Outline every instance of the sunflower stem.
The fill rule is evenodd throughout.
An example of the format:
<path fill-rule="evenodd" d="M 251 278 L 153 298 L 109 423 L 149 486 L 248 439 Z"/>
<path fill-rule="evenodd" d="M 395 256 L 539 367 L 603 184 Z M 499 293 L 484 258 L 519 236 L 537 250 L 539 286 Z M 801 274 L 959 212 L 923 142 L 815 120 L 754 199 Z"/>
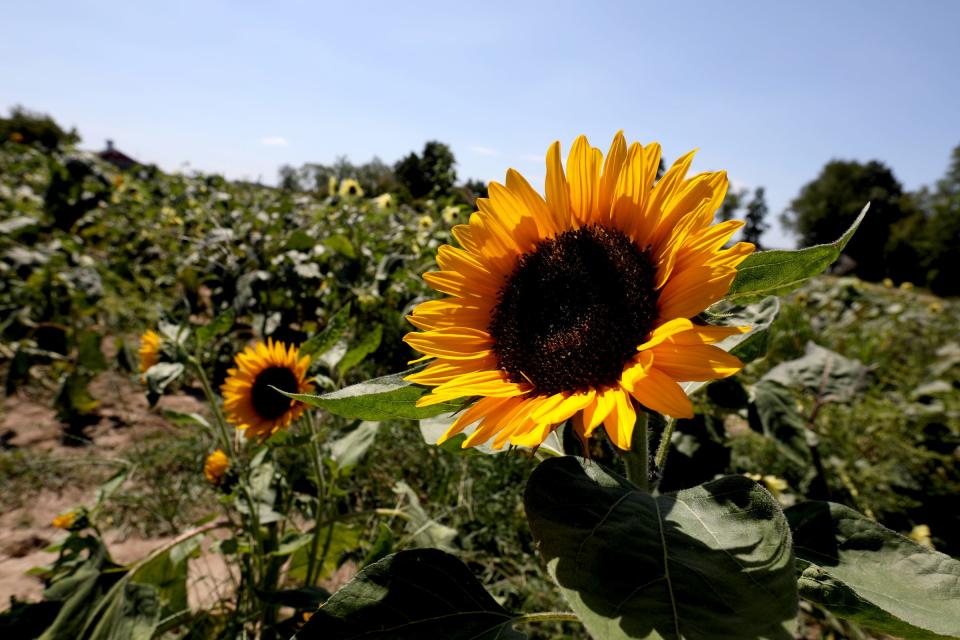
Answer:
<path fill-rule="evenodd" d="M 654 464 L 658 477 L 662 474 L 671 442 L 672 435 L 676 422 L 674 418 L 668 418 L 662 433 L 655 457 Z"/>
<path fill-rule="evenodd" d="M 316 559 L 321 533 L 321 515 L 325 515 L 325 508 L 321 514 L 321 510 L 325 507 L 326 496 L 325 476 L 319 447 L 317 442 L 318 430 L 312 412 L 308 411 L 304 413 L 310 437 L 310 452 L 317 484 L 317 500 L 315 510 L 315 521 L 306 574 L 305 586 L 311 587 L 315 578 Z"/>
<path fill-rule="evenodd" d="M 231 458 L 235 455 L 233 448 L 233 442 L 230 436 L 226 421 L 221 411 L 205 371 L 197 357 L 190 357 L 190 361 L 194 366 L 201 384 L 204 394 L 212 410 L 220 439 L 223 441 L 223 445 L 225 450 Z"/>
<path fill-rule="evenodd" d="M 572 612 L 550 611 L 552 612 L 539 612 L 520 615 L 513 620 L 513 624 L 532 622 L 550 622 L 554 621 L 563 622 L 579 622 L 580 620 L 578 616 Z"/>
<path fill-rule="evenodd" d="M 637 414 L 631 442 L 631 450 L 627 452 L 623 456 L 628 479 L 645 492 L 649 491 L 649 452 L 648 415 L 641 409 Z"/>

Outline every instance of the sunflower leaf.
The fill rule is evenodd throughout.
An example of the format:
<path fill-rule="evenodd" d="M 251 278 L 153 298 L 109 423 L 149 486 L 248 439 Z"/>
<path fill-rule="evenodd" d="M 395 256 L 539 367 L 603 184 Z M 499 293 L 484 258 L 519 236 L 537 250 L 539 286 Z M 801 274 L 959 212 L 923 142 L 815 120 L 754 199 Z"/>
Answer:
<path fill-rule="evenodd" d="M 758 252 L 748 257 L 737 269 L 737 275 L 724 300 L 742 303 L 758 300 L 769 295 L 783 295 L 801 286 L 805 280 L 822 272 L 836 260 L 861 223 L 869 208 L 869 202 L 847 231 L 837 241 L 798 250 L 774 250 Z"/>
<path fill-rule="evenodd" d="M 417 369 L 372 379 L 322 395 L 288 393 L 277 389 L 289 397 L 304 403 L 346 418 L 374 421 L 381 421 L 389 419 L 421 419 L 460 409 L 463 403 L 459 401 L 448 401 L 424 407 L 416 407 L 416 401 L 430 390 L 402 379 Z"/>
<path fill-rule="evenodd" d="M 960 561 L 915 543 L 847 507 L 834 503 L 810 501 L 793 506 L 786 511 L 794 537 L 798 566 L 802 571 L 799 580 L 800 593 L 804 598 L 824 606 L 840 617 L 851 619 L 871 629 L 910 639 L 960 638 Z"/>
<path fill-rule="evenodd" d="M 324 639 L 335 640 L 361 637 L 371 639 L 411 640 L 422 638 L 443 638 L 447 640 L 521 640 L 527 636 L 511 627 L 517 617 L 502 607 L 490 596 L 465 565 L 455 557 L 438 549 L 423 548 L 396 553 L 366 567 L 354 579 L 331 596 L 296 635 L 296 640 Z"/>
<path fill-rule="evenodd" d="M 352 305 L 348 302 L 335 313 L 328 321 L 324 329 L 304 342 L 299 349 L 301 356 L 306 355 L 312 356 L 322 354 L 331 349 L 341 337 L 347 327 Z"/>
<path fill-rule="evenodd" d="M 652 496 L 593 462 L 568 456 L 544 461 L 531 474 L 524 497 L 528 522 L 549 570 L 563 594 L 593 637 L 606 639 L 649 638 L 700 640 L 790 639 L 798 604 L 794 564 L 788 525 L 775 499 L 757 484 L 742 476 L 727 476 L 678 493 Z"/>

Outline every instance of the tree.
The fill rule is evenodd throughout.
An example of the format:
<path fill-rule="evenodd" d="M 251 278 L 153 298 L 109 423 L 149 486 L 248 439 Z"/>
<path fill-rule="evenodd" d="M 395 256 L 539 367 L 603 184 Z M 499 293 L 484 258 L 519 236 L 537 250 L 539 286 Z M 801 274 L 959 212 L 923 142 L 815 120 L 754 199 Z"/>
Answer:
<path fill-rule="evenodd" d="M 49 150 L 55 149 L 61 146 L 77 144 L 81 139 L 75 129 L 65 131 L 48 115 L 30 111 L 19 105 L 11 108 L 9 118 L 0 118 L 0 143 L 10 140 L 24 144 L 31 144 L 38 143 Z"/>
<path fill-rule="evenodd" d="M 875 160 L 865 164 L 854 161 L 833 160 L 825 165 L 816 179 L 804 186 L 781 217 L 782 225 L 798 236 L 802 245 L 818 244 L 833 241 L 846 230 L 866 203 L 870 201 L 870 212 L 844 251 L 857 262 L 855 273 L 866 280 L 878 280 L 886 276 L 897 278 L 896 265 L 887 262 L 887 255 L 890 251 L 891 227 L 911 215 L 910 199 L 904 197 L 903 189 L 889 168 Z"/>
<path fill-rule="evenodd" d="M 756 187 L 752 200 L 746 205 L 745 224 L 741 232 L 741 240 L 747 242 L 753 243 L 759 250 L 761 247 L 760 239 L 762 235 L 770 226 L 765 220 L 769 210 L 765 200 L 765 191 L 764 187 Z"/>
<path fill-rule="evenodd" d="M 449 193 L 456 181 L 457 175 L 454 167 L 456 163 L 454 155 L 446 144 L 435 141 L 429 141 L 424 146 L 422 153 L 418 155 L 412 152 L 397 162 L 393 169 L 397 178 L 407 189 L 413 198 L 435 197 Z"/>
<path fill-rule="evenodd" d="M 717 214 L 719 221 L 724 222 L 733 219 L 737 211 L 742 207 L 744 199 L 748 193 L 746 189 L 734 190 L 730 189 L 727 193 Z"/>
<path fill-rule="evenodd" d="M 918 196 L 925 220 L 918 251 L 925 271 L 926 283 L 937 295 L 960 295 L 960 280 L 957 276 L 957 265 L 960 265 L 960 144 L 953 149 L 950 163 L 944 177 L 937 182 L 933 190 L 924 190 Z"/>

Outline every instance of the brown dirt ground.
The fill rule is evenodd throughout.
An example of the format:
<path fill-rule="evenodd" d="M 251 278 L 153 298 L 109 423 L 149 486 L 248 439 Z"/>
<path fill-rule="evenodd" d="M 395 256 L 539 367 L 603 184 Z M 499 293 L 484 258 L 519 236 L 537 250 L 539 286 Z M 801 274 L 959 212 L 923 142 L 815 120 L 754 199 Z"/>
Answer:
<path fill-rule="evenodd" d="M 54 457 L 83 463 L 94 458 L 108 458 L 155 432 L 174 432 L 178 429 L 163 418 L 162 410 L 205 413 L 204 403 L 183 393 L 163 397 L 156 408 L 149 408 L 142 387 L 131 377 L 109 371 L 99 375 L 91 382 L 90 391 L 101 403 L 98 409 L 98 421 L 85 429 L 83 435 L 91 441 L 82 446 L 64 444 L 62 440 L 63 427 L 48 404 L 21 392 L 0 401 L 0 435 L 5 447 L 44 452 Z M 15 497 L 11 502 L 23 505 L 0 511 L 0 609 L 5 609 L 10 597 L 32 601 L 40 599 L 44 587 L 38 579 L 25 574 L 30 568 L 49 564 L 55 556 L 43 549 L 67 535 L 50 524 L 55 516 L 78 505 L 92 503 L 97 486 L 41 486 L 28 495 Z M 218 555 L 204 554 L 191 564 L 192 603 L 197 606 L 209 605 L 231 580 L 228 569 Z M 167 542 L 169 538 L 143 539 L 118 530 L 104 533 L 110 553 L 117 562 L 128 563 L 140 559 L 152 550 Z"/>

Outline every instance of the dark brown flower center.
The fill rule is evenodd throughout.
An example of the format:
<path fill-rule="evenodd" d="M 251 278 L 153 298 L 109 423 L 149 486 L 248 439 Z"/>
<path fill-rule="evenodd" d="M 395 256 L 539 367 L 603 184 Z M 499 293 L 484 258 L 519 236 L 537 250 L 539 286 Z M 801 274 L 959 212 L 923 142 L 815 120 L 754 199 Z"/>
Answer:
<path fill-rule="evenodd" d="M 528 381 L 534 385 L 537 394 L 548 395 L 563 391 L 578 391 L 616 383 L 626 362 L 636 354 L 636 349 L 653 327 L 657 318 L 658 292 L 654 289 L 656 269 L 648 249 L 641 249 L 622 232 L 595 224 L 566 232 L 540 242 L 533 251 L 520 257 L 513 271 L 499 291 L 488 329 L 494 341 L 494 350 L 500 366 L 514 382 Z"/>
<path fill-rule="evenodd" d="M 291 405 L 292 400 L 270 387 L 275 387 L 289 393 L 296 393 L 299 387 L 297 379 L 293 371 L 284 367 L 271 367 L 263 370 L 257 376 L 251 391 L 252 402 L 257 415 L 266 420 L 273 420 L 278 418 L 288 411 Z"/>

